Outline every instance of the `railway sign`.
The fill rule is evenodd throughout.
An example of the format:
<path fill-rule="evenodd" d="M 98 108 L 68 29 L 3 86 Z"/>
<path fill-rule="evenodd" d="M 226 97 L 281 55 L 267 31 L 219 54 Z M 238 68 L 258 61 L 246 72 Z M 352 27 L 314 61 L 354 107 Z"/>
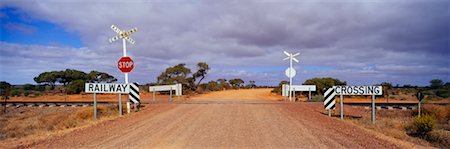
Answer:
<path fill-rule="evenodd" d="M 333 86 L 334 89 L 335 87 L 335 91 L 337 95 L 382 95 L 382 86 Z"/>
<path fill-rule="evenodd" d="M 85 83 L 85 92 L 88 93 L 122 93 L 127 94 L 130 92 L 128 84 L 120 84 L 102 83 Z"/>
<path fill-rule="evenodd" d="M 115 36 L 109 39 L 109 43 L 110 41 L 111 43 L 119 39 L 120 38 L 121 38 L 131 43 L 132 44 L 136 43 L 135 42 L 132 38 L 129 37 L 131 34 L 137 32 L 137 28 L 134 28 L 128 31 L 124 31 L 120 30 L 117 26 L 113 25 L 111 27 L 112 30 L 118 34 L 118 35 Z"/>
<path fill-rule="evenodd" d="M 343 96 L 346 95 L 371 95 L 372 97 L 371 103 L 372 105 L 372 124 L 375 124 L 375 96 L 378 95 L 382 95 L 382 86 L 333 86 L 333 87 L 327 90 L 324 96 L 325 96 L 325 100 L 324 102 L 326 110 L 327 108 L 326 104 L 327 102 L 327 93 L 331 92 L 335 93 L 329 95 L 333 95 L 333 99 L 335 95 L 340 95 L 340 116 L 342 120 L 344 118 L 343 113 Z"/>
<path fill-rule="evenodd" d="M 416 96 L 419 101 L 422 101 L 424 97 L 423 93 L 420 91 L 416 93 Z"/>
<path fill-rule="evenodd" d="M 118 68 L 121 72 L 126 73 L 131 72 L 131 71 L 134 67 L 134 61 L 129 57 L 123 57 L 119 59 L 118 64 Z"/>
<path fill-rule="evenodd" d="M 285 51 L 282 52 L 287 56 L 289 56 L 283 59 L 284 60 L 288 60 L 289 59 L 293 60 L 298 63 L 299 62 L 295 57 L 299 55 L 301 53 L 292 54 Z"/>

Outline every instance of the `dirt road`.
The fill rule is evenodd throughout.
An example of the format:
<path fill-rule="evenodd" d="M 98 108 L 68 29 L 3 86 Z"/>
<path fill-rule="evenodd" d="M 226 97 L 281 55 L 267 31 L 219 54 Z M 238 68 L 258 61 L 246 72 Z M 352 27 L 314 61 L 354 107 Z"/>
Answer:
<path fill-rule="evenodd" d="M 323 115 L 320 110 L 321 103 L 299 103 L 293 104 L 276 101 L 275 95 L 267 94 L 268 89 L 252 90 L 240 90 L 220 92 L 209 95 L 204 95 L 193 99 L 193 103 L 165 104 L 152 104 L 139 112 L 114 120 L 105 122 L 86 128 L 80 129 L 64 135 L 53 137 L 20 147 L 41 148 L 399 148 L 394 143 L 379 138 L 375 135 L 360 128 L 340 120 Z M 252 100 L 252 102 L 241 102 L 239 101 Z M 228 100 L 233 100 L 233 102 L 223 102 Z M 208 102 L 194 102 L 198 100 Z"/>

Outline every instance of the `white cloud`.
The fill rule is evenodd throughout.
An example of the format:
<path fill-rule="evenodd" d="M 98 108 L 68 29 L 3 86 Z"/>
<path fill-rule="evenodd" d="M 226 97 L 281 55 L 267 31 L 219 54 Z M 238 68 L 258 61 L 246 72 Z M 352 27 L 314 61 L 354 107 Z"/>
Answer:
<path fill-rule="evenodd" d="M 333 68 L 333 70 L 314 72 L 305 71 L 298 80 L 320 76 L 329 76 L 340 77 L 354 84 L 371 83 L 363 80 L 405 82 L 412 78 L 419 84 L 426 84 L 430 76 L 449 80 L 449 23 L 448 2 L 443 1 L 425 2 L 328 2 L 320 1 L 292 2 L 271 2 L 233 1 L 229 2 L 175 1 L 154 2 L 150 1 L 133 1 L 125 3 L 120 1 L 103 1 L 99 2 L 81 1 L 13 1 L 4 5 L 18 8 L 32 17 L 48 21 L 63 26 L 67 31 L 79 34 L 86 47 L 77 49 L 50 47 L 41 46 L 42 52 L 37 52 L 36 46 L 14 45 L 21 49 L 16 55 L 16 57 L 45 64 L 57 62 L 57 64 L 50 64 L 44 69 L 36 69 L 36 73 L 46 70 L 73 68 L 103 70 L 120 76 L 114 65 L 121 55 L 121 42 L 109 44 L 107 39 L 115 34 L 108 27 L 114 23 L 122 29 L 139 28 L 138 32 L 131 36 L 136 40 L 136 45 L 128 44 L 129 54 L 137 64 L 130 77 L 141 82 L 155 81 L 155 77 L 167 67 L 182 63 L 192 66 L 197 62 L 204 61 L 211 65 L 215 71 L 211 72 L 211 79 L 229 77 L 241 77 L 254 78 L 272 85 L 285 78 L 283 74 L 286 64 L 282 50 L 291 50 L 300 51 L 300 64 L 295 65 L 301 69 L 306 66 L 317 65 Z M 24 63 L 16 63 L 20 67 L 31 69 Z M 267 67 L 274 68 L 270 71 L 256 71 Z M 3 52 L 10 50 L 2 47 L 2 60 L 4 60 Z M 69 52 L 59 55 L 58 50 Z M 87 62 L 93 63 L 88 65 L 82 65 Z M 8 79 L 14 77 L 5 75 Z M 32 54 L 26 54 L 28 50 Z M 8 66 L 2 66 L 2 70 Z"/>

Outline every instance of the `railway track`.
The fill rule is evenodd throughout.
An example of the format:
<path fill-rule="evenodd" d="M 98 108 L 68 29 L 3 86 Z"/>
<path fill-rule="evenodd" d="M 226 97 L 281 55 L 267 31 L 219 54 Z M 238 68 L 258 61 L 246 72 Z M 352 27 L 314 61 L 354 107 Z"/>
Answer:
<path fill-rule="evenodd" d="M 395 109 L 408 110 L 413 110 L 417 109 L 418 105 L 418 103 L 407 102 L 403 103 L 389 103 L 384 102 L 380 103 L 376 103 L 375 106 L 377 110 L 383 109 L 387 109 L 391 110 Z M 344 105 L 348 105 L 356 107 L 363 107 L 366 109 L 370 109 L 371 105 L 371 103 L 369 102 L 345 102 Z M 438 105 L 450 105 L 450 103 L 422 103 L 422 105 L 427 105 L 431 104 Z"/>
<path fill-rule="evenodd" d="M 93 102 L 83 101 L 8 101 L 6 102 L 1 102 L 1 104 L 2 106 L 19 108 L 22 107 L 84 107 L 93 106 L 94 103 Z M 100 101 L 96 103 L 99 104 L 117 104 L 117 102 L 101 101 Z"/>
<path fill-rule="evenodd" d="M 84 107 L 93 106 L 93 101 L 8 101 L 6 102 L 0 102 L 0 105 L 3 106 L 16 108 L 23 107 Z M 376 103 L 376 109 L 380 110 L 381 109 L 390 109 L 413 110 L 417 109 L 418 103 L 388 103 L 382 102 L 384 103 Z M 173 104 L 235 104 L 235 102 L 220 102 L 215 101 L 195 102 L 168 102 L 144 102 L 141 104 L 168 104 L 166 103 Z M 361 102 L 346 102 L 343 104 L 355 107 L 363 107 L 370 110 L 371 103 Z M 265 102 L 261 103 L 245 102 L 238 102 L 241 104 L 300 104 L 297 102 L 293 103 L 279 102 Z M 117 104 L 117 101 L 98 101 L 97 104 Z M 424 105 L 430 104 L 443 105 L 450 105 L 450 103 L 421 103 Z"/>

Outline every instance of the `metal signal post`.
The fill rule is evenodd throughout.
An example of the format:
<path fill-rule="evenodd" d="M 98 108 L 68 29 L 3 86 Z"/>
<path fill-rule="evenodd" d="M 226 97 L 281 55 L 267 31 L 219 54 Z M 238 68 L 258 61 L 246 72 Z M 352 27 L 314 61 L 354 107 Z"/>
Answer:
<path fill-rule="evenodd" d="M 295 57 L 299 55 L 301 53 L 297 53 L 295 54 L 289 53 L 285 51 L 282 52 L 287 56 L 289 56 L 283 59 L 284 60 L 288 60 L 289 58 L 290 62 L 290 67 L 286 70 L 286 74 L 289 78 L 290 79 L 289 84 L 290 84 L 289 87 L 288 91 L 289 101 L 292 101 L 292 90 L 291 92 L 292 84 L 292 79 L 296 74 L 295 68 L 294 70 L 292 66 L 293 61 L 297 62 L 297 63 L 299 62 Z"/>
<path fill-rule="evenodd" d="M 123 47 L 123 57 L 127 57 L 126 41 L 131 42 L 129 43 L 134 44 L 135 43 L 134 39 L 133 39 L 129 37 L 132 33 L 137 32 L 137 28 L 134 28 L 128 31 L 123 31 L 119 29 L 119 28 L 114 25 L 113 24 L 110 28 L 115 32 L 119 35 L 117 35 L 109 39 L 110 44 L 111 43 L 121 38 L 122 39 Z M 121 94 L 119 94 L 119 111 L 122 116 L 122 107 Z M 125 79 L 125 83 L 127 84 L 129 83 L 128 78 L 128 72 L 125 72 L 124 75 Z M 136 103 L 134 105 L 135 108 L 137 108 Z M 129 112 L 129 109 L 128 110 Z"/>

